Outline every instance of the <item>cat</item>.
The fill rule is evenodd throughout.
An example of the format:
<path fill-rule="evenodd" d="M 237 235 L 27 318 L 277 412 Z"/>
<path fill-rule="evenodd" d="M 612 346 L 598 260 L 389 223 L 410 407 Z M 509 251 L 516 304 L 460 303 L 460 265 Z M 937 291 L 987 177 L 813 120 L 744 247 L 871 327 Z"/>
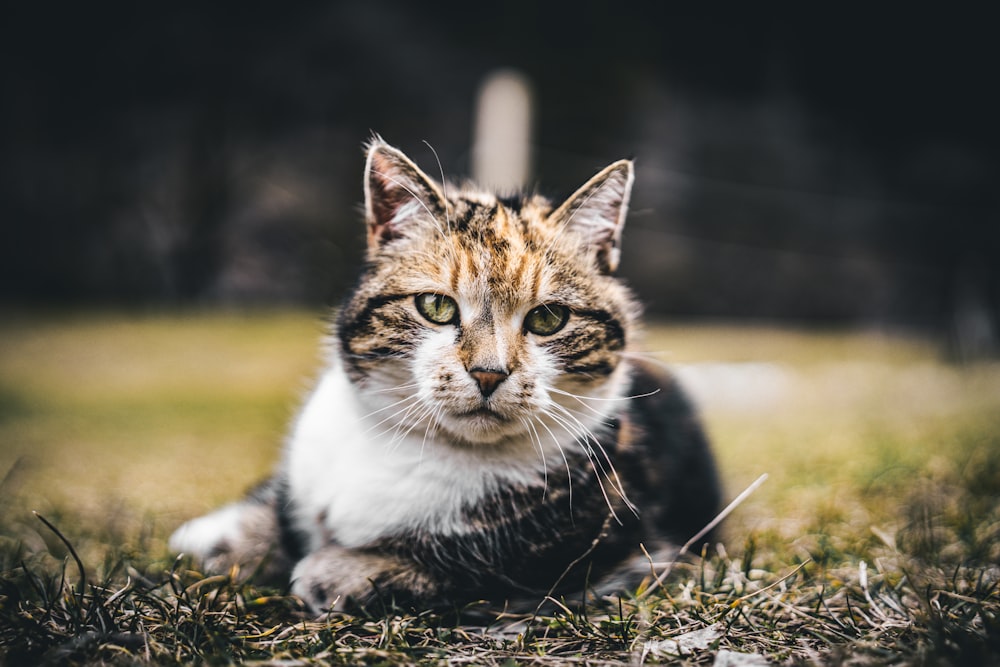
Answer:
<path fill-rule="evenodd" d="M 470 185 L 459 187 L 430 178 L 402 152 L 375 136 L 368 145 L 364 186 L 367 256 L 360 280 L 336 316 L 328 364 L 294 424 L 275 475 L 237 502 L 181 526 L 170 539 L 170 548 L 201 560 L 208 570 L 250 572 L 284 581 L 314 611 L 370 608 L 377 600 L 426 609 L 483 600 L 498 606 L 536 604 L 547 595 L 625 591 L 650 575 L 650 559 L 665 558 L 712 520 L 719 506 L 720 486 L 712 453 L 696 413 L 670 375 L 633 352 L 640 309 L 627 287 L 614 275 L 634 176 L 631 160 L 613 162 L 557 206 L 537 193 L 503 197 Z"/>

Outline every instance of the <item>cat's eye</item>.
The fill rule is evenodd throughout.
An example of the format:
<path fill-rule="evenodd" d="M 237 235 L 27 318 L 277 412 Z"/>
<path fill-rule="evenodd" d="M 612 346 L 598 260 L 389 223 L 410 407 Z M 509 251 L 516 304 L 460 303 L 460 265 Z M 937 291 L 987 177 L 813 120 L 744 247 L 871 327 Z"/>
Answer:
<path fill-rule="evenodd" d="M 423 293 L 415 296 L 415 304 L 421 315 L 433 323 L 442 324 L 452 324 L 458 317 L 458 306 L 454 299 L 445 295 L 433 293 Z"/>
<path fill-rule="evenodd" d="M 556 333 L 565 325 L 569 318 L 569 310 L 564 306 L 556 304 L 546 304 L 537 307 L 528 312 L 524 321 L 524 328 L 528 331 L 540 335 L 547 336 Z"/>

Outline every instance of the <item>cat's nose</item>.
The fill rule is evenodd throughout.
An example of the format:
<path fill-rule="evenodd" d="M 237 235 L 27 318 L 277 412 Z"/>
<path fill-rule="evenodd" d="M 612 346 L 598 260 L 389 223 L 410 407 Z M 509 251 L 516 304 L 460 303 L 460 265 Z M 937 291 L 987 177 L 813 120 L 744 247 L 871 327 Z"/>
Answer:
<path fill-rule="evenodd" d="M 473 368 L 468 372 L 478 384 L 480 391 L 484 398 L 489 397 L 496 389 L 510 374 L 503 371 L 495 369 Z"/>

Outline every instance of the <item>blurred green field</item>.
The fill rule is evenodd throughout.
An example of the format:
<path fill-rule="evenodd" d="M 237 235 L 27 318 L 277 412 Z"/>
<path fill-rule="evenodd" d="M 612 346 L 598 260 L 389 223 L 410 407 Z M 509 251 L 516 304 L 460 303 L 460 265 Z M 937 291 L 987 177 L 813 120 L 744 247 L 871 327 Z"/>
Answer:
<path fill-rule="evenodd" d="M 320 357 L 321 319 L 310 314 L 286 312 L 209 314 L 193 312 L 135 316 L 116 314 L 5 316 L 0 328 L 0 468 L 13 471 L 5 484 L 39 509 L 66 504 L 86 513 L 100 512 L 117 503 L 140 512 L 155 511 L 169 518 L 203 510 L 233 495 L 266 472 L 279 449 L 286 424 L 314 374 Z"/>
<path fill-rule="evenodd" d="M 853 563 L 903 539 L 912 554 L 924 548 L 936 559 L 957 548 L 960 562 L 1000 563 L 1000 364 L 988 362 L 957 367 L 943 361 L 933 343 L 916 338 L 875 333 L 800 331 L 763 326 L 649 325 L 643 345 L 649 354 L 675 368 L 697 400 L 713 441 L 730 498 L 765 472 L 770 479 L 728 519 L 723 536 L 730 554 L 744 554 L 750 542 L 767 553 L 759 566 L 778 568 L 808 559 L 822 567 Z M 0 525 L 31 524 L 29 509 L 60 520 L 77 536 L 112 534 L 141 545 L 147 560 L 167 558 L 164 540 L 179 522 L 235 497 L 268 472 L 278 455 L 285 429 L 321 363 L 324 321 L 317 313 L 293 311 L 214 312 L 187 311 L 149 314 L 97 313 L 58 314 L 5 312 L 0 317 L 0 502 L 6 518 Z M 100 559 L 101 538 L 77 546 L 83 556 Z"/>
<path fill-rule="evenodd" d="M 0 474 L 7 474 L 3 493 L 15 493 L 38 510 L 65 505 L 95 518 L 117 502 L 138 512 L 156 512 L 166 524 L 234 497 L 268 471 L 277 456 L 287 424 L 321 363 L 324 320 L 317 313 L 285 311 L 208 313 L 196 312 L 136 315 L 114 313 L 51 315 L 5 313 L 0 328 Z M 955 367 L 941 361 L 935 347 L 926 341 L 866 333 L 805 332 L 763 327 L 651 325 L 645 333 L 643 347 L 690 382 L 712 436 L 731 496 L 766 471 L 771 479 L 739 515 L 745 523 L 794 523 L 798 514 L 823 506 L 852 507 L 876 489 L 904 493 L 922 478 L 991 458 L 1000 419 L 1000 364 Z"/>

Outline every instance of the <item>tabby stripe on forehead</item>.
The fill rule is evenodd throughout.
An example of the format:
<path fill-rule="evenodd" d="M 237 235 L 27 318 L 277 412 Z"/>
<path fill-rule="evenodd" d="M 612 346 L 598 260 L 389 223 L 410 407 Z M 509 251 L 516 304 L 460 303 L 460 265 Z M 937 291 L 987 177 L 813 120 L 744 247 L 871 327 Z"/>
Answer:
<path fill-rule="evenodd" d="M 455 229 L 460 232 L 468 231 L 472 223 L 474 218 L 490 220 L 496 215 L 496 205 L 484 212 L 483 205 L 477 203 L 466 199 L 459 200 L 464 204 L 464 208 L 460 208 L 456 210 L 452 224 Z"/>
<path fill-rule="evenodd" d="M 528 262 L 526 257 L 522 255 L 512 259 L 512 267 L 509 271 L 509 283 L 516 289 L 521 289 L 524 281 L 524 275 L 528 267 Z M 532 287 L 531 295 L 536 293 Z"/>
<path fill-rule="evenodd" d="M 514 195 L 516 196 L 500 196 L 497 198 L 499 203 L 505 207 L 508 210 L 514 213 L 520 213 L 524 204 L 522 196 Z"/>

